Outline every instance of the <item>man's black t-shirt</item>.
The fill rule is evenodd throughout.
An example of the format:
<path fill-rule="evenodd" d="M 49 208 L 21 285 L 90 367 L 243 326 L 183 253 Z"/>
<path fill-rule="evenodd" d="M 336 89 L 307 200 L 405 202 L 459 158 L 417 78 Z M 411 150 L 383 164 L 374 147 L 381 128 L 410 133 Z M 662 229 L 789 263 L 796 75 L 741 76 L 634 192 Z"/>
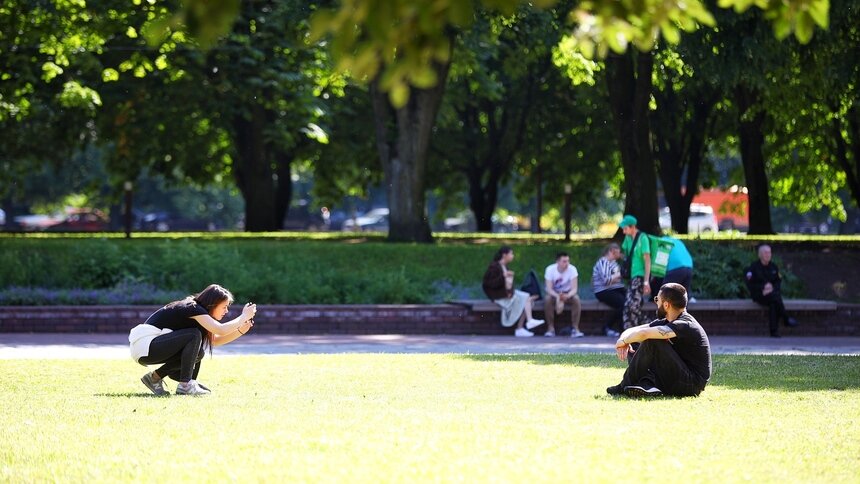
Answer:
<path fill-rule="evenodd" d="M 153 313 L 145 322 L 146 323 L 161 329 L 167 328 L 172 330 L 176 330 L 188 328 L 199 328 L 205 331 L 192 316 L 205 315 L 209 312 L 202 306 L 192 299 L 187 299 L 179 302 L 169 304 Z"/>
<path fill-rule="evenodd" d="M 712 370 L 712 363 L 709 340 L 703 328 L 690 314 L 685 311 L 676 319 L 670 322 L 665 319 L 656 320 L 650 323 L 650 327 L 667 326 L 673 330 L 676 336 L 669 340 L 676 352 L 685 363 L 689 369 L 701 377 L 704 383 L 708 383 Z"/>

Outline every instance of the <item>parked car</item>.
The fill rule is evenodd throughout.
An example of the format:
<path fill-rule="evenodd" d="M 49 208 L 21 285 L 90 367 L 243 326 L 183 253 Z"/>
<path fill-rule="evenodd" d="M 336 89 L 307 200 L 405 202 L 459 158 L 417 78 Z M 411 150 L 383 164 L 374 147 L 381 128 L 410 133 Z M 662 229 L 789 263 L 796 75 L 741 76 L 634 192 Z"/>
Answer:
<path fill-rule="evenodd" d="M 719 228 L 713 208 L 709 205 L 693 203 L 690 207 L 690 215 L 688 219 L 688 229 L 689 233 L 717 232 Z M 671 229 L 671 216 L 669 207 L 665 207 L 660 213 L 659 218 L 659 224 L 662 229 Z"/>
<path fill-rule="evenodd" d="M 108 229 L 109 225 L 109 219 L 103 212 L 97 209 L 87 208 L 67 208 L 65 212 L 65 216 L 62 220 L 55 224 L 48 226 L 46 230 L 55 231 L 104 231 Z"/>
<path fill-rule="evenodd" d="M 322 212 L 318 209 L 313 209 L 308 200 L 302 199 L 295 202 L 291 205 L 286 217 L 283 222 L 283 230 L 309 230 L 313 231 L 326 229 L 326 225 Z"/>
<path fill-rule="evenodd" d="M 390 228 L 388 220 L 389 212 L 389 208 L 377 208 L 369 211 L 362 215 L 355 218 L 346 219 L 342 225 L 342 231 L 386 231 Z"/>
<path fill-rule="evenodd" d="M 136 230 L 143 231 L 163 232 L 172 231 L 210 231 L 216 229 L 212 224 L 204 220 L 189 219 L 180 217 L 164 211 L 150 212 L 144 212 L 134 211 L 135 219 L 134 226 Z"/>

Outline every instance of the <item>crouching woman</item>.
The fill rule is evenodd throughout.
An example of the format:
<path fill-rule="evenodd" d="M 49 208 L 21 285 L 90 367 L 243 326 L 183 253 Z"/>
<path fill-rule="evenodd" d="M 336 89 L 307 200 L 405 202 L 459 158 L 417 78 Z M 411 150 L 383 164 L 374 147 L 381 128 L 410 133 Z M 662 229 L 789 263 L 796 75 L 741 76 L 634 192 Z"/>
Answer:
<path fill-rule="evenodd" d="M 219 322 L 227 313 L 234 298 L 228 290 L 213 283 L 198 294 L 168 304 L 155 312 L 143 323 L 136 326 L 130 331 L 129 340 L 132 359 L 142 365 L 162 365 L 155 370 L 144 375 L 141 380 L 146 387 L 156 395 L 165 395 L 169 393 L 164 386 L 163 380 L 168 377 L 179 382 L 176 391 L 176 395 L 202 395 L 210 393 L 209 389 L 197 381 L 200 365 L 207 348 L 227 344 L 247 333 L 254 324 L 252 319 L 256 312 L 256 305 L 249 303 L 245 305 L 240 316 L 226 323 Z"/>

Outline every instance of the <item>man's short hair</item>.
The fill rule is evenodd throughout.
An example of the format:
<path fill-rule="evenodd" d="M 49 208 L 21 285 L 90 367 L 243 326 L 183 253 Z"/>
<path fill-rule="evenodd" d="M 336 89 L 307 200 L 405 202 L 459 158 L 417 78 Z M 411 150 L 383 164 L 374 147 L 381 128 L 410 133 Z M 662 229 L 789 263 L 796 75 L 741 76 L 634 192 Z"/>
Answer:
<path fill-rule="evenodd" d="M 603 249 L 602 255 L 605 256 L 615 249 L 619 249 L 620 251 L 620 246 L 616 243 L 613 242 L 609 244 Z"/>
<path fill-rule="evenodd" d="M 567 252 L 561 251 L 556 254 L 556 259 L 554 260 L 558 260 L 563 257 L 569 257 L 569 255 Z"/>
<path fill-rule="evenodd" d="M 666 283 L 660 288 L 659 293 L 662 300 L 668 302 L 673 307 L 677 309 L 686 309 L 688 298 L 686 290 L 682 285 L 675 283 Z"/>

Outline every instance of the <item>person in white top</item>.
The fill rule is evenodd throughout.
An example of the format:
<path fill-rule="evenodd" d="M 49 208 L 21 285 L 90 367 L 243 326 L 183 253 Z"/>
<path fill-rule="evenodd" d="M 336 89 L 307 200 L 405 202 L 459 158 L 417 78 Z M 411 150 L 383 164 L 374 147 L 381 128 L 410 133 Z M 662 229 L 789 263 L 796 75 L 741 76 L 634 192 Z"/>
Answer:
<path fill-rule="evenodd" d="M 556 336 L 555 323 L 556 315 L 562 314 L 565 306 L 571 306 L 571 337 L 577 338 L 585 336 L 579 329 L 581 313 L 581 303 L 578 294 L 578 271 L 570 262 L 569 254 L 560 251 L 556 256 L 556 263 L 549 265 L 545 271 L 545 293 L 544 306 L 545 320 L 548 326 L 545 336 Z"/>

